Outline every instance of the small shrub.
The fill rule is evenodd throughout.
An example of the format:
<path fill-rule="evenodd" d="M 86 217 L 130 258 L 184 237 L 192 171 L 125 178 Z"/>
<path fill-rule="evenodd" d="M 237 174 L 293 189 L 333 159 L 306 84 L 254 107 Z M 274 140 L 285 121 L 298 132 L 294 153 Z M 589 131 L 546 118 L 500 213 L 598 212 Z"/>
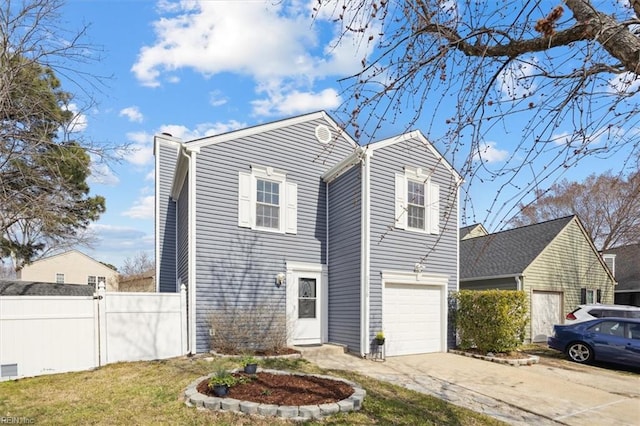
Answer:
<path fill-rule="evenodd" d="M 210 342 L 211 348 L 220 353 L 234 354 L 262 352 L 278 352 L 287 347 L 289 327 L 287 327 L 285 314 L 266 304 L 251 306 L 228 306 L 213 312 L 210 316 L 210 326 L 215 332 Z"/>
<path fill-rule="evenodd" d="M 217 385 L 224 385 L 230 387 L 238 383 L 237 378 L 233 376 L 230 372 L 225 369 L 220 369 L 209 379 L 209 388 L 212 388 Z"/>
<path fill-rule="evenodd" d="M 483 291 L 463 290 L 454 294 L 454 298 L 457 302 L 456 323 L 456 329 L 460 338 L 460 348 L 469 349 L 474 347 L 483 352 L 506 352 L 514 350 L 524 342 L 526 327 L 528 323 L 528 300 L 525 292 L 521 291 L 489 290 Z"/>

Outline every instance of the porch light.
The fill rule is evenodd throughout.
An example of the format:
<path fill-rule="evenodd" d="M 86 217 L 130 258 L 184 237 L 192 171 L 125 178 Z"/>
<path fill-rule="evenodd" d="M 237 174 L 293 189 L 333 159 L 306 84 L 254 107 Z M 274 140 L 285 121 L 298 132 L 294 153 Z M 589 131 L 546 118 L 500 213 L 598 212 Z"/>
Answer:
<path fill-rule="evenodd" d="M 276 284 L 279 287 L 283 284 L 285 283 L 286 277 L 285 273 L 281 272 L 277 274 L 275 278 Z"/>

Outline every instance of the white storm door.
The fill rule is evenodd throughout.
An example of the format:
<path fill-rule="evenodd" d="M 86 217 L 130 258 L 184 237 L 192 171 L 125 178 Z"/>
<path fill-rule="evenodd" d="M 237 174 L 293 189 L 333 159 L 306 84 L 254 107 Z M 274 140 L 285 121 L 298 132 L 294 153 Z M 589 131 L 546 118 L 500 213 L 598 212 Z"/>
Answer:
<path fill-rule="evenodd" d="M 315 344 L 321 344 L 322 324 L 321 320 L 322 312 L 322 274 L 319 272 L 307 272 L 301 271 L 291 273 L 291 279 L 287 283 L 287 290 L 288 320 L 291 326 L 292 340 L 294 345 Z"/>

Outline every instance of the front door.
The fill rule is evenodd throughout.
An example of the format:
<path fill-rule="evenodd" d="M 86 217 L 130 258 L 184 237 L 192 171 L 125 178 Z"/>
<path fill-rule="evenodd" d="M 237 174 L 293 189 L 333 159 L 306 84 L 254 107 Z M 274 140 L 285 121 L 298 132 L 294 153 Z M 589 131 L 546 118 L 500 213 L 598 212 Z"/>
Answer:
<path fill-rule="evenodd" d="M 287 319 L 291 334 L 291 340 L 294 345 L 315 344 L 321 344 L 322 326 L 321 320 L 322 314 L 322 293 L 323 289 L 322 282 L 322 273 L 317 271 L 293 270 L 288 274 L 287 281 Z"/>

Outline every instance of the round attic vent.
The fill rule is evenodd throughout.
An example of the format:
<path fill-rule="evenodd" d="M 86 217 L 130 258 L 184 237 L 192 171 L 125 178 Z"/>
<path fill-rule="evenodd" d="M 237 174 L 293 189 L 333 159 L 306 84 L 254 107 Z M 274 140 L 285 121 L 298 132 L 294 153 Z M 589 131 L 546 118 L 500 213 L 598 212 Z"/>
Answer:
<path fill-rule="evenodd" d="M 315 135 L 318 141 L 323 144 L 326 144 L 330 142 L 332 138 L 332 135 L 330 129 L 325 125 L 320 124 L 316 127 L 315 131 Z"/>

